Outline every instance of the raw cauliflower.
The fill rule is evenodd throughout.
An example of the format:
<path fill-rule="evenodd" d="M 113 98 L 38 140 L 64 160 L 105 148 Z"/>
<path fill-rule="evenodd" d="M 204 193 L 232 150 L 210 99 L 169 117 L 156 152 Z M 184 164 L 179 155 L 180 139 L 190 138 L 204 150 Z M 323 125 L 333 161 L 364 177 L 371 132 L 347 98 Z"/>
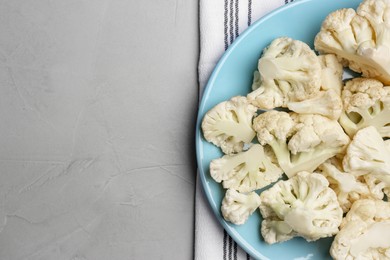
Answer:
<path fill-rule="evenodd" d="M 368 174 L 371 174 L 385 178 L 390 175 L 390 152 L 387 148 L 387 146 L 380 135 L 376 128 L 372 126 L 369 126 L 358 131 L 351 142 L 348 146 L 343 161 L 343 166 L 345 170 L 352 173 L 357 176 Z"/>
<path fill-rule="evenodd" d="M 351 8 L 339 9 L 329 14 L 323 22 L 320 32 L 316 35 L 314 43 L 315 49 L 321 53 L 328 53 L 335 54 L 344 64 L 354 71 L 362 73 L 364 77 L 375 78 L 387 84 L 390 84 L 390 16 L 389 14 L 390 0 L 364 0 L 359 6 L 357 11 Z"/>
<path fill-rule="evenodd" d="M 290 110 L 302 114 L 317 114 L 325 116 L 333 120 L 338 120 L 342 112 L 341 90 L 343 86 L 342 76 L 343 78 L 343 69 L 342 64 L 338 61 L 336 56 L 331 54 L 319 55 L 318 57 L 321 67 L 321 91 L 312 97 L 301 101 L 288 101 L 286 106 Z"/>
<path fill-rule="evenodd" d="M 212 160 L 210 164 L 210 173 L 213 179 L 217 182 L 222 182 L 223 187 L 234 189 L 240 192 L 250 192 L 264 187 L 278 180 L 283 173 L 279 166 L 273 163 L 271 158 L 266 155 L 262 146 L 258 144 L 253 144 L 247 151 L 243 151 L 237 154 L 230 155 L 226 155 L 221 158 Z"/>
<path fill-rule="evenodd" d="M 229 188 L 226 192 L 224 197 L 222 201 L 221 211 L 222 215 L 225 220 L 237 225 L 244 224 L 252 213 L 257 209 L 260 204 L 260 198 L 257 193 L 253 192 L 247 194 L 236 192 L 238 191 Z"/>
<path fill-rule="evenodd" d="M 221 148 L 225 154 L 230 154 L 239 152 L 243 150 L 244 144 L 249 144 L 256 135 L 252 127 L 252 119 L 256 114 L 257 108 L 249 103 L 245 97 L 240 96 L 236 96 L 227 101 L 221 102 L 206 113 L 202 121 L 201 127 L 203 132 L 204 138 L 208 141 Z"/>
<path fill-rule="evenodd" d="M 370 126 L 375 126 L 380 133 L 382 137 L 390 137 L 390 87 L 385 86 L 379 81 L 374 79 L 360 78 L 354 78 L 354 79 L 347 81 L 342 92 L 342 99 L 345 112 L 342 113 L 339 122 L 350 137 L 351 137 L 360 129 Z"/>
<path fill-rule="evenodd" d="M 319 55 L 318 58 L 320 62 L 321 68 L 321 90 L 328 91 L 326 90 L 333 89 L 336 93 L 337 95 L 341 95 L 341 91 L 343 86 L 343 73 L 344 73 L 342 64 L 338 61 L 337 56 L 333 54 L 327 54 L 323 55 Z"/>
<path fill-rule="evenodd" d="M 343 220 L 340 230 L 335 237 L 330 249 L 330 253 L 333 258 L 337 260 L 370 259 L 390 259 L 390 203 L 380 200 L 358 200 L 353 204 L 351 209 Z"/>
<path fill-rule="evenodd" d="M 350 140 L 341 127 L 337 122 L 320 115 L 290 113 L 274 110 L 265 112 L 256 117 L 253 122 L 253 127 L 257 134 L 257 138 L 262 145 L 269 145 L 274 152 L 278 161 L 279 165 L 289 178 L 301 171 L 307 171 L 312 172 L 321 164 L 328 159 L 343 151 Z"/>
<path fill-rule="evenodd" d="M 319 172 L 326 177 L 330 184 L 329 187 L 335 191 L 339 203 L 344 212 L 348 212 L 353 202 L 357 200 L 362 198 L 366 198 L 372 196 L 368 187 L 363 177 L 357 177 L 350 173 L 346 172 L 339 168 L 339 165 L 332 162 L 337 159 L 332 158 L 332 160 L 328 160 L 319 167 Z"/>
<path fill-rule="evenodd" d="M 329 118 L 333 120 L 338 120 L 342 112 L 342 101 L 340 95 L 333 89 L 329 89 L 325 91 L 320 91 L 315 97 L 298 102 L 288 102 L 287 105 L 288 109 L 297 113 L 304 114 L 318 114 Z"/>
<path fill-rule="evenodd" d="M 375 196 L 380 198 L 384 197 L 382 192 L 389 194 L 390 186 L 390 151 L 375 127 L 369 126 L 358 131 L 351 142 L 346 149 L 346 153 L 343 159 L 343 168 L 356 176 L 364 176 L 370 189 Z"/>
<path fill-rule="evenodd" d="M 386 196 L 385 195 L 389 198 L 390 198 L 390 189 L 389 180 L 379 178 L 378 177 L 372 174 L 367 174 L 362 176 L 370 192 L 370 197 L 377 199 L 382 199 Z"/>
<path fill-rule="evenodd" d="M 261 233 L 266 243 L 271 244 L 285 241 L 297 236 L 303 237 L 308 241 L 314 241 L 324 237 L 328 237 L 337 233 L 342 220 L 343 211 L 337 201 L 336 193 L 328 187 L 329 183 L 323 175 L 317 173 L 299 172 L 298 174 L 286 181 L 279 181 L 272 187 L 260 194 L 261 203 L 259 207 L 263 220 L 261 226 Z"/>
<path fill-rule="evenodd" d="M 253 91 L 247 95 L 249 101 L 254 105 L 262 109 L 271 109 L 277 107 L 286 107 L 288 101 L 301 101 L 313 97 L 319 92 L 321 85 L 321 65 L 315 53 L 306 43 L 286 37 L 276 38 L 264 51 L 258 62 L 258 73 L 255 73 L 254 80 L 254 84 L 252 85 Z"/>

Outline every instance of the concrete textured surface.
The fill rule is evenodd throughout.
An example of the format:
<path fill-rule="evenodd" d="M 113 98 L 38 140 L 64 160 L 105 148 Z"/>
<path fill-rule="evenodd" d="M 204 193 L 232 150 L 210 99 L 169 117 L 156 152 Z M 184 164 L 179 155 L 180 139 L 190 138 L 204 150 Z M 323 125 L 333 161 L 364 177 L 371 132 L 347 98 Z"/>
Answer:
<path fill-rule="evenodd" d="M 0 259 L 70 259 L 74 260 L 89 259 L 193 259 L 193 210 L 196 167 L 194 157 L 194 131 L 197 101 L 198 17 L 198 2 L 189 0 L 144 1 L 128 0 L 0 0 Z"/>

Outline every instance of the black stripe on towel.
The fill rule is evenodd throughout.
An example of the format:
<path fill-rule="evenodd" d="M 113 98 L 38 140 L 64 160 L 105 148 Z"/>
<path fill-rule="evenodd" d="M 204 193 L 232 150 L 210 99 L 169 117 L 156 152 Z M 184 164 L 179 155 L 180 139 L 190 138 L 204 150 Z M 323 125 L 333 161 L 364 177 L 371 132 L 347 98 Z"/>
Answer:
<path fill-rule="evenodd" d="M 235 37 L 236 39 L 239 35 L 239 0 L 235 0 Z"/>
<path fill-rule="evenodd" d="M 237 260 L 237 244 L 238 243 L 234 242 L 234 249 L 233 247 L 234 253 L 234 260 Z"/>
<path fill-rule="evenodd" d="M 223 243 L 223 260 L 227 260 L 226 255 L 227 257 L 227 234 L 226 230 L 224 230 Z"/>
<path fill-rule="evenodd" d="M 228 0 L 225 0 L 224 3 L 224 38 L 225 50 L 227 50 L 228 46 Z"/>
<path fill-rule="evenodd" d="M 230 13 L 229 18 L 230 18 L 229 25 L 230 41 L 230 43 L 231 45 L 233 41 L 234 39 L 233 31 L 234 31 L 233 25 L 234 27 L 233 18 L 233 13 L 234 9 L 233 0 L 230 0 L 229 3 L 229 9 Z"/>
<path fill-rule="evenodd" d="M 228 252 L 229 260 L 233 259 L 232 258 L 232 247 L 233 241 L 231 237 L 229 235 L 229 248 Z"/>
<path fill-rule="evenodd" d="M 252 22 L 252 0 L 248 0 L 248 20 L 247 18 L 248 22 L 247 25 L 250 26 Z"/>

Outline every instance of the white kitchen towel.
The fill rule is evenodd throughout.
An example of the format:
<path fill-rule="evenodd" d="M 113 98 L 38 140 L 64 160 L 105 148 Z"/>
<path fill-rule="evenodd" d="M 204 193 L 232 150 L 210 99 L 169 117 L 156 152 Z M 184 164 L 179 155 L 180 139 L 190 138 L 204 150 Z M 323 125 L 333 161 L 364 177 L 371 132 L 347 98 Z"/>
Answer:
<path fill-rule="evenodd" d="M 227 50 L 229 46 L 239 35 L 243 31 L 255 21 L 276 8 L 293 1 L 294 0 L 200 0 L 200 16 L 199 20 L 200 26 L 200 54 L 198 71 L 199 75 L 199 92 L 201 97 L 204 88 L 211 73 L 223 53 Z M 253 259 L 239 247 L 223 229 L 219 224 L 207 201 L 202 189 L 200 180 L 198 175 L 196 187 L 195 218 L 195 260 L 230 260 Z"/>

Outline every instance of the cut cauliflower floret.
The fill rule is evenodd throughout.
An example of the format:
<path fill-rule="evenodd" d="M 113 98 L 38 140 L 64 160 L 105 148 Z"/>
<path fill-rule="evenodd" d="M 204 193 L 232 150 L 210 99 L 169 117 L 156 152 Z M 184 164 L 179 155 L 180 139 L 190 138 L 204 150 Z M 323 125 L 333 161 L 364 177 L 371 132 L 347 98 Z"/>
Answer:
<path fill-rule="evenodd" d="M 390 15 L 389 16 L 390 1 L 386 0 L 366 0 L 361 3 L 356 12 L 352 8 L 339 9 L 329 14 L 323 22 L 320 32 L 316 35 L 314 43 L 315 49 L 321 53 L 329 53 L 334 54 L 347 66 L 366 77 L 378 79 L 387 84 L 390 83 Z"/>
<path fill-rule="evenodd" d="M 203 132 L 204 138 L 208 141 L 221 148 L 225 154 L 230 154 L 242 151 L 245 144 L 249 144 L 255 136 L 255 132 L 252 128 L 252 119 L 256 114 L 257 108 L 249 103 L 245 97 L 240 96 L 236 96 L 227 101 L 221 102 L 206 113 L 202 121 L 201 127 Z"/>
<path fill-rule="evenodd" d="M 342 98 L 345 111 L 342 114 L 339 121 L 348 135 L 352 137 L 358 130 L 370 126 L 375 126 L 380 133 L 382 137 L 390 137 L 390 87 L 384 87 L 380 81 L 374 79 L 360 78 L 354 78 L 354 79 L 347 81 L 342 92 Z"/>
<path fill-rule="evenodd" d="M 260 204 L 260 198 L 257 193 L 253 192 L 246 194 L 240 193 L 232 189 L 228 189 L 226 192 L 224 197 L 222 201 L 221 212 L 225 220 L 237 225 L 244 224 L 252 213 L 257 209 Z"/>
<path fill-rule="evenodd" d="M 381 189 L 388 194 L 390 187 L 390 151 L 375 127 L 369 126 L 358 131 L 349 145 L 346 150 L 346 153 L 343 160 L 343 168 L 356 176 L 364 176 L 369 187 L 373 194 L 377 197 L 381 197 Z"/>
<path fill-rule="evenodd" d="M 339 9 L 327 15 L 321 26 L 320 30 L 316 36 L 314 44 L 316 50 L 320 51 L 320 53 L 332 53 L 341 58 L 347 59 L 340 55 L 346 53 L 350 55 L 355 54 L 358 44 L 356 40 L 354 31 L 352 25 L 354 20 L 356 16 L 356 11 L 351 8 L 346 8 L 344 9 Z M 343 60 L 344 62 L 348 62 L 348 60 Z"/>
<path fill-rule="evenodd" d="M 369 126 L 358 131 L 351 142 L 348 146 L 343 161 L 343 166 L 345 170 L 352 173 L 356 176 L 360 176 L 368 173 L 385 178 L 390 175 L 390 151 L 388 150 L 386 145 L 376 128 L 372 126 Z"/>
<path fill-rule="evenodd" d="M 342 220 L 343 212 L 337 201 L 336 193 L 328 187 L 329 183 L 323 175 L 317 173 L 299 172 L 298 174 L 286 181 L 279 181 L 272 187 L 267 190 L 262 192 L 260 196 L 261 203 L 259 208 L 264 220 L 262 221 L 261 232 L 265 242 L 271 244 L 285 241 L 297 236 L 301 236 L 308 241 L 314 241 L 324 237 L 332 236 L 338 232 L 338 228 Z"/>
<path fill-rule="evenodd" d="M 286 107 L 288 101 L 301 101 L 314 96 L 319 92 L 321 84 L 321 65 L 315 53 L 306 43 L 286 37 L 281 37 L 274 40 L 268 47 L 264 49 L 263 53 L 258 63 L 258 73 L 255 73 L 254 80 L 253 91 L 247 95 L 249 102 L 262 109 L 271 109 L 277 107 Z"/>
<path fill-rule="evenodd" d="M 326 117 L 318 115 L 311 115 L 291 113 L 291 116 L 295 122 L 295 132 L 288 142 L 288 147 L 293 154 L 297 154 L 299 152 L 310 152 L 317 148 L 336 148 L 337 151 L 341 152 L 345 146 L 349 143 L 350 139 L 345 134 L 341 126 L 335 121 L 331 120 Z"/>
<path fill-rule="evenodd" d="M 390 259 L 390 203 L 380 200 L 358 200 L 353 204 L 351 209 L 343 220 L 340 230 L 336 236 L 331 246 L 330 251 L 331 256 L 336 260 L 340 259 Z"/>
<path fill-rule="evenodd" d="M 321 164 L 328 159 L 343 151 L 345 147 L 349 142 L 349 138 L 343 131 L 340 125 L 335 121 L 319 115 L 301 115 L 294 113 L 290 113 L 279 111 L 267 111 L 256 117 L 253 122 L 253 127 L 257 133 L 257 138 L 262 145 L 269 145 L 276 155 L 279 165 L 289 178 L 301 171 L 307 171 L 312 172 Z"/>
<path fill-rule="evenodd" d="M 268 156 L 266 155 L 262 146 L 258 144 L 253 144 L 247 151 L 243 151 L 237 154 L 230 155 L 226 155 L 221 158 L 212 160 L 210 164 L 210 173 L 213 179 L 217 182 L 222 182 L 223 187 L 237 190 L 240 192 L 250 192 L 264 187 L 278 180 L 281 176 L 283 172 L 278 165 L 274 164 Z"/>
<path fill-rule="evenodd" d="M 370 193 L 370 197 L 374 198 L 375 199 L 383 199 L 385 195 L 386 194 L 389 198 L 390 194 L 389 192 L 390 190 L 390 186 L 388 181 L 384 181 L 376 177 L 375 175 L 371 174 L 367 174 L 362 176 L 365 182 L 369 189 Z"/>
<path fill-rule="evenodd" d="M 334 89 L 330 89 L 325 91 L 321 91 L 313 98 L 298 102 L 288 102 L 287 107 L 292 111 L 302 114 L 317 114 L 325 116 L 333 120 L 338 120 L 342 112 L 342 103 L 340 95 L 339 96 Z"/>
<path fill-rule="evenodd" d="M 291 101 L 287 102 L 287 108 L 297 113 L 304 114 L 319 114 L 334 120 L 338 120 L 342 111 L 341 91 L 343 84 L 342 78 L 343 74 L 343 69 L 342 64 L 338 61 L 336 56 L 331 54 L 323 55 L 318 56 L 321 66 L 321 91 L 311 98 L 300 101 Z"/>
<path fill-rule="evenodd" d="M 340 169 L 333 164 L 329 160 L 321 165 L 320 165 L 319 169 L 320 173 L 324 175 L 330 183 L 329 187 L 335 191 L 339 203 L 344 212 L 348 212 L 348 211 L 353 203 L 355 201 L 362 198 L 366 198 L 371 196 L 369 188 L 365 182 L 364 178 L 360 177 L 356 177 L 352 174 L 344 171 Z"/>

